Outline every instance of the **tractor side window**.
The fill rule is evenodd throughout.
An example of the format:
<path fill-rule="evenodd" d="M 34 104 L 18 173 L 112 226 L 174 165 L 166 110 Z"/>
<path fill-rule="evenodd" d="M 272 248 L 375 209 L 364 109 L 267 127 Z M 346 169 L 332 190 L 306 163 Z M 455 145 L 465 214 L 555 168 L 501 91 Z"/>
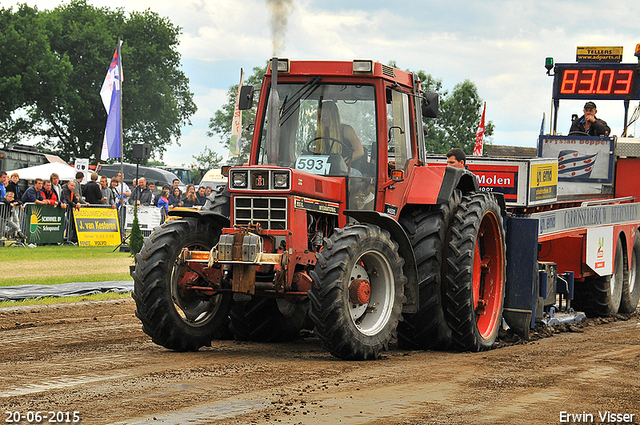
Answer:
<path fill-rule="evenodd" d="M 388 90 L 387 94 L 388 104 L 387 102 L 388 135 L 389 139 L 388 143 L 390 167 L 400 170 L 405 170 L 412 153 L 411 150 L 411 143 L 409 123 L 410 123 L 409 110 L 409 99 L 407 94 L 399 92 L 395 90 Z"/>

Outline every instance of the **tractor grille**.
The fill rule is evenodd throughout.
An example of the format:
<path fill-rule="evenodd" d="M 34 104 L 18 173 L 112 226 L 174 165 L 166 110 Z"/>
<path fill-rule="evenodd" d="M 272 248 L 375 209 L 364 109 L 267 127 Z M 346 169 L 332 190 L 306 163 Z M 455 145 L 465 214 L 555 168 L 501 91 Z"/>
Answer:
<path fill-rule="evenodd" d="M 255 224 L 259 223 L 263 229 L 276 230 L 285 230 L 287 227 L 287 198 L 282 198 L 244 197 L 236 196 L 234 199 L 234 225 L 240 225 L 245 226 L 251 223 Z"/>

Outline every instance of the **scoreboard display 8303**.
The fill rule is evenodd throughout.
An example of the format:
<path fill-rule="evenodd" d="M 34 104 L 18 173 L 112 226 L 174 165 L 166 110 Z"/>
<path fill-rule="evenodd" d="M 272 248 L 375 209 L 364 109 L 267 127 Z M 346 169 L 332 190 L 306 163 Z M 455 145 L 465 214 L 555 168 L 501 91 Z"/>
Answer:
<path fill-rule="evenodd" d="M 599 63 L 577 63 L 575 64 L 555 64 L 555 70 L 553 94 L 553 99 L 620 100 L 640 100 L 640 87 L 639 64 Z"/>

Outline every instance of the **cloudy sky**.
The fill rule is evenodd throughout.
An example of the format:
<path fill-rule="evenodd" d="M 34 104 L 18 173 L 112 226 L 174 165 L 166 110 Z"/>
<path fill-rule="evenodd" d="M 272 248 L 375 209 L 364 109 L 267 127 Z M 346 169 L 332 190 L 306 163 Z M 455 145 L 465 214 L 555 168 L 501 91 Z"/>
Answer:
<path fill-rule="evenodd" d="M 623 62 L 637 62 L 633 52 L 640 41 L 638 0 L 615 0 L 603 8 L 602 3 L 555 0 L 498 0 L 464 1 L 449 0 L 361 1 L 327 0 L 282 0 L 286 5 L 286 25 L 279 25 L 284 40 L 277 55 L 291 59 L 334 60 L 371 59 L 385 63 L 394 60 L 402 69 L 421 70 L 442 80 L 445 90 L 467 79 L 473 81 L 487 104 L 487 118 L 495 124 L 493 143 L 504 145 L 535 146 L 543 115 L 550 116 L 552 78 L 545 74 L 545 57 L 554 57 L 556 63 L 575 62 L 576 46 L 624 46 Z M 95 6 L 122 7 L 126 10 L 143 10 L 149 8 L 184 28 L 179 47 L 184 71 L 189 80 L 198 111 L 192 118 L 192 125 L 184 128 L 180 144 L 169 147 L 163 159 L 170 165 L 189 164 L 206 146 L 226 155 L 218 139 L 205 136 L 209 119 L 225 101 L 228 87 L 238 82 L 241 67 L 250 73 L 254 66 L 261 66 L 275 53 L 268 0 L 87 0 Z M 624 114 L 622 102 L 602 101 L 598 103 L 598 116 L 606 120 L 615 134 L 621 134 Z M 559 105 L 558 130 L 567 134 L 572 113 L 582 113 L 583 102 L 565 100 Z M 28 4 L 41 10 L 56 7 L 61 2 L 46 0 L 24 0 Z M 105 73 L 110 59 L 105 57 Z M 630 109 L 637 107 L 638 101 L 633 101 Z"/>

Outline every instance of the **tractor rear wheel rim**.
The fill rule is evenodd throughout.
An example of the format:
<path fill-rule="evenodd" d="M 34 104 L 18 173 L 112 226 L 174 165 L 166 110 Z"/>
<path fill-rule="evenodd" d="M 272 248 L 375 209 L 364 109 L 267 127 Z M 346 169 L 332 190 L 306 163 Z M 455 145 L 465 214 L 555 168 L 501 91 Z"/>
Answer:
<path fill-rule="evenodd" d="M 482 219 L 479 230 L 474 253 L 473 278 L 473 298 L 476 315 L 476 322 L 479 333 L 484 338 L 488 338 L 495 332 L 496 326 L 500 325 L 499 320 L 502 301 L 504 260 L 503 245 L 498 219 L 491 210 Z"/>

